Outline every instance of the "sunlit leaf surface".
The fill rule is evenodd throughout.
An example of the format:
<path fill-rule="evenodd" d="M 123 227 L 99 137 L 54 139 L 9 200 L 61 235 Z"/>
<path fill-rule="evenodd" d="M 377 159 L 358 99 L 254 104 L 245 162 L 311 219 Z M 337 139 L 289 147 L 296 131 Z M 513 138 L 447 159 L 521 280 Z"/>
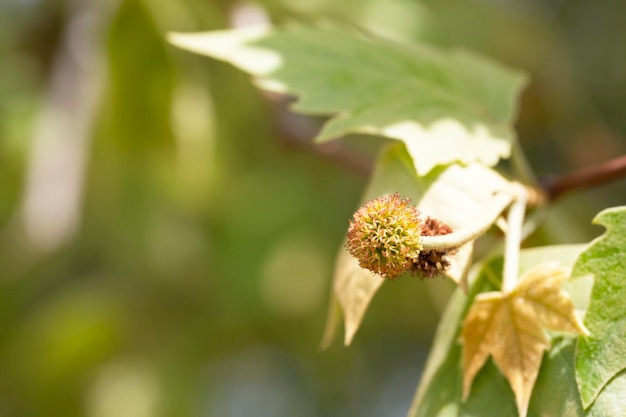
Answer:
<path fill-rule="evenodd" d="M 170 34 L 170 41 L 181 48 L 229 62 L 256 77 L 259 86 L 276 92 L 295 94 L 300 99 L 293 108 L 299 112 L 334 116 L 323 128 L 317 139 L 323 141 L 337 138 L 351 131 L 385 136 L 404 141 L 418 172 L 422 176 L 439 164 L 477 161 L 490 166 L 509 156 L 514 134 L 511 128 L 518 95 L 524 83 L 522 75 L 466 52 L 458 51 L 444 53 L 417 45 L 407 46 L 380 39 L 372 39 L 358 32 L 326 27 L 318 28 L 292 24 L 284 29 L 259 27 L 236 30 L 187 34 Z"/>
<path fill-rule="evenodd" d="M 576 360 L 576 374 L 582 401 L 585 407 L 591 405 L 604 386 L 618 373 L 626 368 L 626 206 L 603 211 L 594 219 L 594 223 L 607 227 L 607 232 L 595 241 L 589 249 L 580 255 L 574 269 L 574 275 L 594 275 L 595 283 L 585 322 L 591 333 L 591 337 L 583 339 L 579 342 Z"/>

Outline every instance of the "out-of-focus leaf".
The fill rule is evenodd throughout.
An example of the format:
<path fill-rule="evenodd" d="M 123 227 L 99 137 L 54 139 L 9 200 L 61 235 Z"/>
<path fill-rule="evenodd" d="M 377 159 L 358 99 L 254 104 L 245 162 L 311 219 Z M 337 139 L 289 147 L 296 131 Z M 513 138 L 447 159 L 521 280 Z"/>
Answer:
<path fill-rule="evenodd" d="M 190 34 L 171 34 L 169 40 L 175 45 L 188 50 L 229 62 L 255 76 L 260 87 L 282 93 L 294 93 L 300 100 L 293 109 L 305 113 L 334 115 L 318 136 L 318 141 L 327 141 L 354 132 L 380 135 L 404 141 L 418 171 L 422 176 L 439 164 L 478 161 L 487 165 L 495 165 L 499 159 L 508 157 L 514 136 L 511 124 L 514 116 L 516 99 L 524 83 L 522 75 L 466 52 L 457 51 L 445 53 L 422 46 L 406 46 L 379 39 L 374 40 L 354 31 L 291 25 L 284 29 L 266 27 Z"/>
<path fill-rule="evenodd" d="M 341 308 L 333 291 L 331 291 L 328 309 L 326 322 L 323 335 L 319 346 L 321 350 L 327 349 L 331 344 L 334 339 L 338 329 L 338 326 L 341 320 L 341 313 L 340 308 Z"/>
<path fill-rule="evenodd" d="M 397 192 L 404 197 L 409 197 L 422 213 L 435 218 L 449 225 L 455 230 L 480 222 L 492 223 L 511 201 L 511 195 L 505 192 L 498 192 L 507 189 L 509 183 L 494 171 L 479 164 L 472 164 L 466 167 L 455 165 L 435 169 L 425 177 L 417 177 L 405 148 L 401 143 L 393 146 L 381 156 L 364 199 L 366 201 L 381 195 Z M 372 298 L 383 282 L 383 278 L 359 266 L 357 261 L 342 248 L 337 259 L 334 280 L 334 288 L 335 294 L 344 314 L 346 332 L 345 343 L 349 344 L 358 328 Z M 460 248 L 457 253 L 450 257 L 451 266 L 447 274 L 462 288 L 467 289 L 466 274 L 472 250 L 472 242 Z"/>
<path fill-rule="evenodd" d="M 349 345 L 360 325 L 367 309 L 373 297 L 383 283 L 384 279 L 359 266 L 358 261 L 344 250 L 340 250 L 336 263 L 333 288 L 343 313 L 345 330 L 344 343 Z"/>
<path fill-rule="evenodd" d="M 588 311 L 585 320 L 585 324 L 591 332 L 591 336 L 580 340 L 576 358 L 576 375 L 583 405 L 589 407 L 606 384 L 618 373 L 626 368 L 626 238 L 626 206 L 605 210 L 597 215 L 593 222 L 607 227 L 606 233 L 597 239 L 593 243 L 580 257 L 576 263 L 573 273 L 577 276 L 593 274 L 596 278 Z"/>
<path fill-rule="evenodd" d="M 502 258 L 498 257 L 489 261 L 476 272 L 468 296 L 458 290 L 454 293 L 440 322 L 433 346 L 412 405 L 408 413 L 409 417 L 467 417 L 479 415 L 485 417 L 515 416 L 517 412 L 514 394 L 501 372 L 489 360 L 477 375 L 472 388 L 472 392 L 466 402 L 461 401 L 463 373 L 461 345 L 457 342 L 462 320 L 473 299 L 478 294 L 499 289 L 502 269 Z M 587 245 L 562 245 L 522 250 L 520 257 L 520 275 L 537 265 L 547 262 L 557 262 L 564 267 L 571 267 L 580 253 L 585 249 Z M 567 283 L 572 291 L 572 299 L 581 303 L 574 306 L 578 309 L 583 307 L 590 287 L 586 278 L 576 278 Z"/>
<path fill-rule="evenodd" d="M 574 305 L 569 297 L 561 288 L 561 284 L 569 275 L 570 269 L 556 266 L 552 264 L 543 264 L 537 266 L 522 276 L 516 288 L 511 293 L 495 292 L 482 293 L 475 298 L 464 322 L 462 334 L 464 346 L 464 364 L 463 397 L 468 398 L 474 378 L 490 355 L 507 378 L 515 394 L 518 411 L 521 417 L 526 417 L 529 400 L 540 368 L 544 350 L 549 350 L 550 342 L 543 329 L 548 328 L 552 330 L 586 334 L 586 330 L 575 313 Z"/>

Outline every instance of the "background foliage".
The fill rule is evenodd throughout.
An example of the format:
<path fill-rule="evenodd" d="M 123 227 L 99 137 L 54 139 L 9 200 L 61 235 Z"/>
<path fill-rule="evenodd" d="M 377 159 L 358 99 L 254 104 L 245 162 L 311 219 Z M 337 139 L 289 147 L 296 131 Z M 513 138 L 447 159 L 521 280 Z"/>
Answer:
<path fill-rule="evenodd" d="M 571 170 L 625 153 L 626 143 L 618 137 L 626 128 L 626 59 L 621 52 L 626 38 L 626 6 L 622 2 L 470 0 L 378 0 L 322 1 L 269 0 L 265 2 L 120 0 L 99 1 L 7 0 L 0 3 L 0 389 L 0 416 L 294 416 L 354 416 L 405 415 L 418 378 L 447 287 L 432 296 L 419 281 L 403 280 L 386 286 L 349 350 L 337 344 L 321 355 L 317 350 L 323 324 L 334 255 L 364 188 L 364 177 L 334 162 L 338 144 L 320 156 L 296 138 L 314 134 L 320 120 L 284 115 L 283 104 L 254 90 L 244 75 L 226 65 L 179 51 L 165 43 L 165 32 L 222 29 L 264 10 L 274 22 L 333 18 L 394 39 L 417 39 L 443 46 L 464 46 L 531 73 L 531 83 L 523 97 L 518 129 L 533 166 L 543 175 Z M 624 181 L 562 199 L 554 208 L 545 227 L 531 238 L 533 244 L 586 242 L 602 231 L 589 222 L 604 207 L 623 204 Z M 343 143 L 368 158 L 379 143 L 372 138 L 364 148 L 348 138 Z"/>

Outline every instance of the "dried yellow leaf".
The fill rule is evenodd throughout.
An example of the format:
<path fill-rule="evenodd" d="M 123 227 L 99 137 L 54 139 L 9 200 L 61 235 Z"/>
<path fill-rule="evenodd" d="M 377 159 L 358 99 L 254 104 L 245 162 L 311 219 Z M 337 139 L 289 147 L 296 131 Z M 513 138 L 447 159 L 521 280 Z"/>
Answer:
<path fill-rule="evenodd" d="M 360 325 L 366 310 L 373 297 L 384 281 L 381 277 L 377 276 L 370 271 L 360 267 L 357 260 L 346 252 L 339 252 L 335 274 L 335 280 L 333 285 L 334 293 L 344 315 L 345 329 L 345 333 L 344 342 L 346 346 L 350 344 Z"/>
<path fill-rule="evenodd" d="M 539 371 L 544 351 L 550 348 L 550 342 L 543 329 L 572 332 L 585 335 L 589 333 L 575 313 L 575 308 L 570 298 L 561 288 L 561 284 L 569 275 L 569 269 L 552 264 L 542 264 L 527 272 L 520 280 L 517 286 L 510 293 L 494 292 L 479 294 L 470 309 L 463 325 L 462 338 L 464 345 L 463 399 L 468 397 L 475 377 L 490 355 L 509 382 L 515 395 L 518 410 L 520 417 L 525 417 L 533 387 Z"/>

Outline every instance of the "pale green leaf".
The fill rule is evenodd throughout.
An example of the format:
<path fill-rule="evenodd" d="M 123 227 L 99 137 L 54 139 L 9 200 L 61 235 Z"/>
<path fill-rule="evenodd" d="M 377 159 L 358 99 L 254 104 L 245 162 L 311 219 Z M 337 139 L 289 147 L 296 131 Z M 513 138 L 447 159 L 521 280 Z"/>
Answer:
<path fill-rule="evenodd" d="M 345 330 L 344 341 L 346 345 L 350 344 L 363 319 L 366 311 L 373 297 L 383 283 L 384 279 L 359 266 L 358 261 L 344 250 L 340 250 L 336 262 L 333 285 L 334 293 L 341 307 L 343 313 Z"/>
<path fill-rule="evenodd" d="M 401 196 L 410 198 L 423 214 L 436 218 L 457 230 L 471 224 L 481 223 L 492 224 L 512 200 L 512 195 L 502 191 L 509 187 L 509 182 L 494 171 L 479 164 L 472 164 L 465 167 L 457 165 L 437 168 L 424 177 L 417 177 L 404 146 L 399 144 L 393 146 L 379 158 L 376 168 L 363 201 L 397 191 Z M 344 315 L 345 327 L 345 344 L 350 343 L 361 322 L 371 300 L 382 284 L 384 279 L 360 267 L 357 261 L 342 248 L 337 258 L 334 279 L 334 291 Z M 447 274 L 451 278 L 462 288 L 467 288 L 466 277 L 472 250 L 471 243 L 460 248 L 458 252 L 449 258 L 451 265 Z"/>
<path fill-rule="evenodd" d="M 573 274 L 577 276 L 595 275 L 595 282 L 590 303 L 584 322 L 592 336 L 580 339 L 576 360 L 576 375 L 582 401 L 585 407 L 589 407 L 606 384 L 618 373 L 626 368 L 626 206 L 602 211 L 595 218 L 594 223 L 607 227 L 606 233 L 594 241 L 587 251 L 582 253 L 575 266 Z"/>
<path fill-rule="evenodd" d="M 407 46 L 380 39 L 372 39 L 358 32 L 326 27 L 318 28 L 301 25 L 292 25 L 282 29 L 266 27 L 188 34 L 171 34 L 168 40 L 179 47 L 228 62 L 255 76 L 260 87 L 277 92 L 294 94 L 300 99 L 293 108 L 299 112 L 334 116 L 324 127 L 317 140 L 324 141 L 340 137 L 353 131 L 384 136 L 404 141 L 419 174 L 424 175 L 439 164 L 477 161 L 487 165 L 495 165 L 499 159 L 509 157 L 514 134 L 511 126 L 515 114 L 517 98 L 524 83 L 523 75 L 466 52 L 456 51 L 443 53 L 423 46 Z"/>

